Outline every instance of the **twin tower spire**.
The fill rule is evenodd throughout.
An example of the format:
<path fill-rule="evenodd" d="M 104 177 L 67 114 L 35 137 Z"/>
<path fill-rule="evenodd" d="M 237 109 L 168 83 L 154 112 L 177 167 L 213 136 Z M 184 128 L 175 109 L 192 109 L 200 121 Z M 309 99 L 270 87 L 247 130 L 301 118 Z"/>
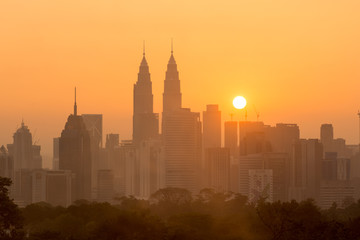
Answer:
<path fill-rule="evenodd" d="M 167 65 L 167 67 L 164 84 L 163 101 L 163 112 L 173 111 L 181 108 L 181 95 L 179 75 L 176 62 L 173 53 L 173 41 L 171 41 L 171 55 Z M 145 55 L 145 41 L 143 47 L 143 57 L 140 66 L 138 76 L 138 80 L 134 87 L 134 114 L 138 112 L 136 106 L 135 106 L 138 99 L 135 99 L 136 92 L 135 89 L 140 87 L 144 98 L 144 95 L 152 96 L 151 82 L 148 63 L 147 63 Z M 145 111 L 149 112 L 150 109 L 144 110 Z M 151 104 L 153 101 L 151 96 L 151 98 Z M 152 113 L 152 106 L 151 111 Z"/>
<path fill-rule="evenodd" d="M 144 42 L 143 51 L 143 57 L 139 69 L 138 77 L 137 81 L 134 85 L 133 103 L 133 140 L 135 144 L 139 144 L 141 141 L 156 137 L 159 133 L 159 115 L 153 112 L 153 103 L 152 84 L 150 76 L 149 67 L 145 55 L 145 44 Z M 173 44 L 171 44 L 171 55 L 167 67 L 164 84 L 163 103 L 163 113 L 174 111 L 181 108 L 181 98 L 179 74 L 177 70 L 177 65 L 173 55 Z"/>

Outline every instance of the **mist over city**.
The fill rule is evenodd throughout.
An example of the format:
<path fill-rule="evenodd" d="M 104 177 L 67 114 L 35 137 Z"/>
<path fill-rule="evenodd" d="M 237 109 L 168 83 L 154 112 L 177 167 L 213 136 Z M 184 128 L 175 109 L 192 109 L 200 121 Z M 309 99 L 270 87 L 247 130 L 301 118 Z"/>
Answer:
<path fill-rule="evenodd" d="M 132 3 L 109 1 L 15 1 L 0 2 L 0 80 L 1 84 L 0 165 L 0 239 L 232 239 L 360 239 L 360 70 L 359 2 L 340 3 L 301 1 L 271 3 L 267 1 L 139 1 Z"/>

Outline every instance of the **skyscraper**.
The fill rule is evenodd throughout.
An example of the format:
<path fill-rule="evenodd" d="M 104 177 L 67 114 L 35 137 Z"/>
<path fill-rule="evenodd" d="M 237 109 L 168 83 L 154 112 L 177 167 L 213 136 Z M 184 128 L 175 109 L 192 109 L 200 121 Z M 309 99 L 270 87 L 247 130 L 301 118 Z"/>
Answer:
<path fill-rule="evenodd" d="M 14 170 L 16 171 L 20 169 L 25 169 L 30 170 L 42 167 L 42 160 L 40 154 L 40 146 L 36 145 L 33 145 L 32 139 L 32 135 L 28 127 L 22 122 L 20 128 L 14 133 L 13 137 L 14 141 L 13 144 L 7 144 L 9 153 L 14 159 Z"/>
<path fill-rule="evenodd" d="M 334 141 L 333 132 L 333 128 L 332 124 L 323 124 L 321 125 L 320 134 L 320 140 L 323 145 L 324 151 L 325 152 L 331 152 L 333 147 L 333 139 Z"/>
<path fill-rule="evenodd" d="M 73 196 L 73 200 L 80 199 L 91 199 L 91 152 L 90 137 L 82 117 L 77 115 L 76 94 L 76 89 L 75 91 L 75 95 L 74 114 L 69 115 L 68 119 L 62 132 L 59 142 L 59 169 L 64 170 L 71 170 L 75 175 L 75 196 Z"/>
<path fill-rule="evenodd" d="M 207 109 L 203 113 L 203 147 L 204 149 L 211 148 L 220 148 L 221 146 L 221 113 L 218 109 L 218 105 L 207 105 Z"/>
<path fill-rule="evenodd" d="M 21 126 L 14 134 L 13 138 L 14 140 L 13 144 L 8 144 L 7 146 L 9 154 L 13 159 L 13 181 L 14 183 L 13 188 L 14 190 L 13 195 L 15 200 L 20 204 L 27 204 L 31 203 L 31 178 L 30 171 L 36 169 L 40 169 L 42 166 L 42 158 L 40 152 L 41 147 L 37 145 L 33 145 L 32 139 L 32 135 L 28 127 L 27 127 L 22 120 Z"/>
<path fill-rule="evenodd" d="M 322 177 L 322 163 L 323 147 L 318 139 L 299 139 L 294 145 L 293 159 L 294 163 L 291 169 L 291 182 L 292 186 L 291 191 L 291 198 L 300 201 L 304 200 L 308 198 L 312 198 L 318 201 L 319 199 L 320 186 Z"/>
<path fill-rule="evenodd" d="M 238 130 L 237 132 L 238 122 L 236 121 L 226 121 L 224 124 L 225 128 L 224 133 L 225 147 L 230 149 L 230 156 L 233 157 L 237 157 L 238 155 Z"/>
<path fill-rule="evenodd" d="M 181 107 L 182 93 L 181 95 L 180 86 L 179 73 L 177 69 L 177 65 L 173 55 L 173 50 L 171 50 L 171 54 L 170 58 L 168 62 L 165 80 L 164 83 L 163 104 L 163 113 L 165 113 L 180 109 Z"/>
<path fill-rule="evenodd" d="M 139 68 L 138 79 L 134 85 L 133 114 L 133 141 L 136 146 L 142 141 L 150 139 L 158 136 L 159 130 L 158 114 L 153 113 L 153 104 L 152 83 L 150 78 L 149 67 L 145 57 L 145 51 Z"/>
<path fill-rule="evenodd" d="M 199 187 L 201 160 L 201 155 L 202 147 L 200 114 L 192 112 L 189 109 L 181 108 L 181 98 L 179 74 L 177 70 L 177 66 L 171 49 L 171 55 L 167 66 L 166 77 L 164 83 L 163 104 L 162 127 L 162 133 L 164 165 L 165 183 L 165 187 L 172 187 L 185 188 L 193 192 L 197 191 Z"/>
<path fill-rule="evenodd" d="M 193 192 L 197 191 L 199 187 L 200 175 L 199 177 L 201 160 L 201 125 L 199 113 L 195 113 L 183 108 L 168 114 L 164 114 L 163 121 L 163 131 L 162 133 L 164 150 L 165 176 L 165 187 L 172 187 L 185 188 Z"/>
<path fill-rule="evenodd" d="M 102 168 L 101 163 L 102 163 L 104 159 L 101 159 L 101 153 L 100 151 L 102 146 L 103 118 L 102 114 L 82 114 L 81 116 L 83 120 L 90 137 L 91 155 L 91 177 L 92 181 L 91 185 L 92 189 L 92 194 L 93 192 L 92 198 L 96 198 L 95 194 L 97 186 L 98 181 L 97 180 L 98 174 L 98 170 Z"/>

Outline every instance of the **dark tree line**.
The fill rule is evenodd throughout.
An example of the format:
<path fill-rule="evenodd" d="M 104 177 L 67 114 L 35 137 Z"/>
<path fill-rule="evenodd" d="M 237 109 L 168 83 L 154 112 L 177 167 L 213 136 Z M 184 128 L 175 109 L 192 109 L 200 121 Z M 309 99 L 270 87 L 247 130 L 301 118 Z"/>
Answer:
<path fill-rule="evenodd" d="M 170 188 L 162 189 L 153 194 L 149 200 L 143 200 L 132 197 L 124 197 L 117 199 L 117 204 L 99 203 L 81 200 L 66 208 L 52 206 L 46 203 L 33 204 L 19 210 L 8 197 L 7 187 L 11 184 L 1 178 L 1 198 L 0 239 L 28 239 L 32 240 L 49 239 L 63 239 L 84 240 L 103 239 L 107 240 L 128 239 L 157 239 L 172 240 L 183 239 L 196 240 L 207 239 L 211 240 L 220 239 L 230 240 L 251 239 L 257 240 L 268 239 L 335 239 L 360 239 L 360 201 L 350 203 L 344 208 L 339 208 L 334 204 L 329 210 L 320 210 L 312 200 L 300 202 L 278 202 L 270 203 L 261 198 L 256 204 L 249 204 L 246 197 L 239 194 L 227 193 L 217 193 L 209 189 L 202 190 L 198 195 L 194 196 L 185 189 Z M 6 215 L 2 212 L 12 213 Z"/>

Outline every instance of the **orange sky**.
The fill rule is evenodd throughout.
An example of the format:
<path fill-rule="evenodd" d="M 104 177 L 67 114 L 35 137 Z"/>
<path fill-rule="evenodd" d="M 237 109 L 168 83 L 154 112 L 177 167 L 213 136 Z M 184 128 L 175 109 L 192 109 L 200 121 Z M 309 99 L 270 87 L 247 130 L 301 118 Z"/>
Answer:
<path fill-rule="evenodd" d="M 267 124 L 274 124 L 278 122 L 299 123 L 302 137 L 318 137 L 321 123 L 333 123 L 336 137 L 346 138 L 348 143 L 356 143 L 358 139 L 358 119 L 356 114 L 359 107 L 360 73 L 360 1 L 298 0 L 231 0 L 227 1 L 203 0 L 145 0 L 141 1 L 79 0 L 50 1 L 46 0 L 1 0 L 0 5 L 0 99 L 1 105 L 0 144 L 11 143 L 13 133 L 23 118 L 42 146 L 44 155 L 52 156 L 52 138 L 60 135 L 68 115 L 73 108 L 73 86 L 78 86 L 78 113 L 102 113 L 104 117 L 104 133 L 120 133 L 122 140 L 131 138 L 132 101 L 133 85 L 136 80 L 142 52 L 142 41 L 146 40 L 146 54 L 150 69 L 153 85 L 155 112 L 161 112 L 162 92 L 166 66 L 170 53 L 170 39 L 174 37 L 174 54 L 179 68 L 184 107 L 190 107 L 195 111 L 204 111 L 206 104 L 218 103 L 223 113 L 223 120 L 229 119 L 229 114 L 235 111 L 231 104 L 234 96 L 243 95 L 248 99 L 248 120 L 256 120 L 253 104 L 260 113 L 260 119 Z M 236 118 L 241 118 L 238 112 Z"/>

